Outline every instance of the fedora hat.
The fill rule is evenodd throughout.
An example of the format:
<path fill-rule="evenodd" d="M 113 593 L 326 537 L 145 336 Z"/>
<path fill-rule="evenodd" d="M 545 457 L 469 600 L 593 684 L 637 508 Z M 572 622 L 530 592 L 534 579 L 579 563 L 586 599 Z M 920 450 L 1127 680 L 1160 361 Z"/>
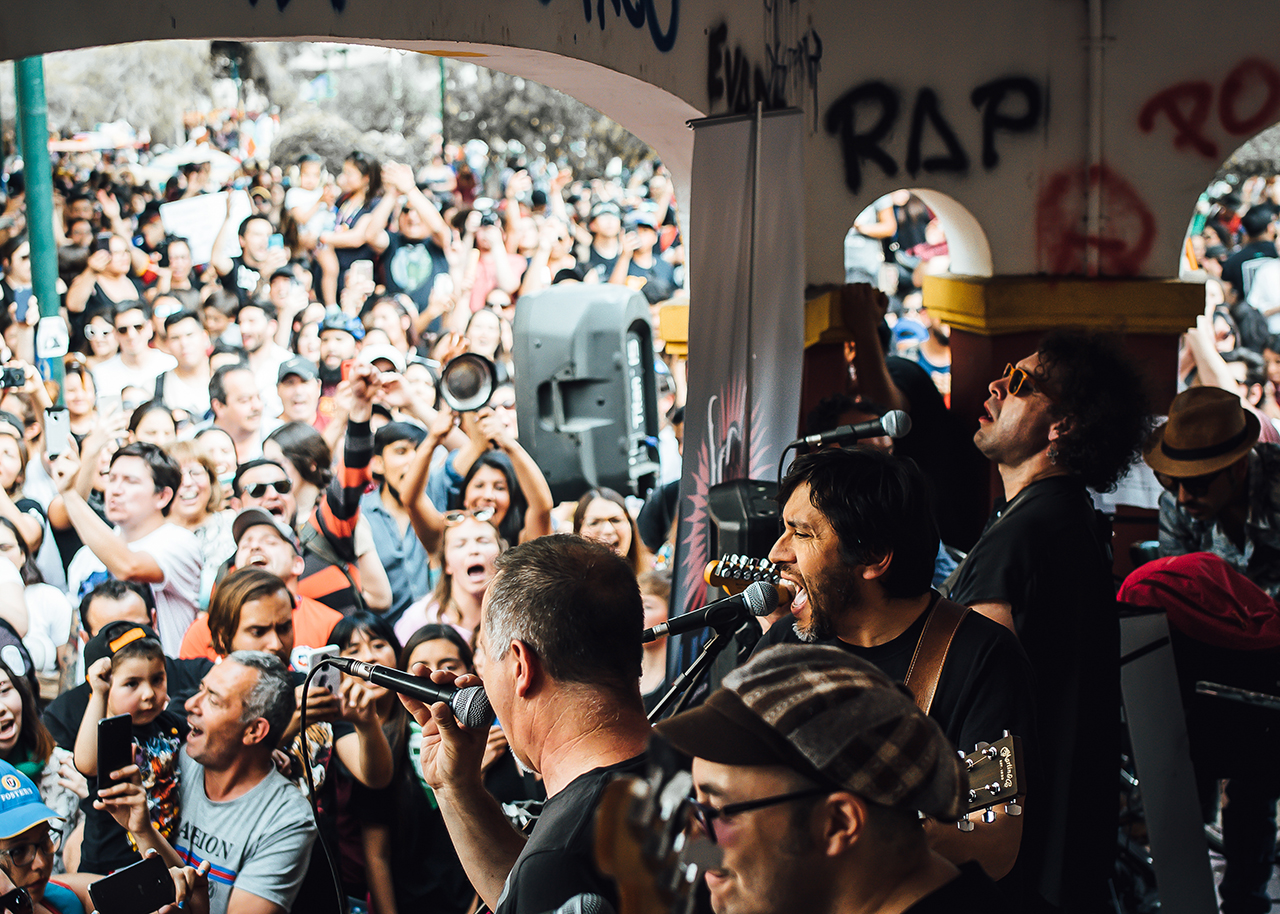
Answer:
<path fill-rule="evenodd" d="M 1167 421 L 1155 430 L 1146 444 L 1144 460 L 1154 471 L 1176 478 L 1189 478 L 1216 472 L 1238 461 L 1256 444 L 1260 431 L 1260 421 L 1256 415 L 1243 407 L 1237 394 L 1226 390 L 1210 387 L 1193 387 L 1176 396 L 1170 407 Z"/>

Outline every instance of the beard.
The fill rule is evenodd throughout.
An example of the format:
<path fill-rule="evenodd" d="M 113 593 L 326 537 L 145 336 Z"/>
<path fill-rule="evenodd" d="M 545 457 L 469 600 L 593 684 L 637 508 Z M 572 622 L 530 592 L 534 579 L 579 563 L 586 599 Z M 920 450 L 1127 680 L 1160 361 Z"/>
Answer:
<path fill-rule="evenodd" d="M 341 364 L 332 368 L 328 367 L 323 359 L 318 366 L 318 374 L 323 386 L 331 386 L 336 385 L 341 382 L 342 378 Z"/>
<path fill-rule="evenodd" d="M 793 631 L 802 642 L 813 643 L 832 640 L 837 637 L 838 617 L 856 612 L 862 602 L 856 582 L 857 577 L 853 568 L 841 564 L 832 571 L 815 573 L 806 579 L 805 588 L 809 603 L 807 620 L 796 619 L 793 623 Z"/>

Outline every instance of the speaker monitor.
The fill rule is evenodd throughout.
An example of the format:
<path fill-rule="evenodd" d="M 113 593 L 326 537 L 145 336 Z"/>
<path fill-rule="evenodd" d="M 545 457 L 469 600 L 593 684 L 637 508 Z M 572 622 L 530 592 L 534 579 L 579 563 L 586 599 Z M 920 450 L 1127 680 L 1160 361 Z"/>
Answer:
<path fill-rule="evenodd" d="M 765 559 L 782 531 L 781 515 L 776 499 L 778 488 L 775 482 L 764 480 L 732 480 L 711 487 L 708 493 L 708 509 L 712 531 L 711 556 L 715 558 L 728 554 L 743 555 L 758 559 Z"/>
<path fill-rule="evenodd" d="M 519 300 L 513 329 L 520 444 L 531 454 L 548 481 L 555 501 L 576 500 L 589 488 L 602 486 L 642 497 L 656 480 L 658 420 L 652 332 L 648 304 L 642 295 L 622 285 L 563 283 Z"/>

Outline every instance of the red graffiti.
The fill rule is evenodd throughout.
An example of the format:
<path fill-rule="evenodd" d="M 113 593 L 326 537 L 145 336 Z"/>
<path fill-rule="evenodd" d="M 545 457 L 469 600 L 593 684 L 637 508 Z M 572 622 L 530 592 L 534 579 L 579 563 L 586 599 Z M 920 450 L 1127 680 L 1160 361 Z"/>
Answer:
<path fill-rule="evenodd" d="M 1090 248 L 1098 250 L 1099 276 L 1139 276 L 1154 245 L 1157 233 L 1156 219 L 1138 193 L 1126 179 L 1106 165 L 1067 168 L 1051 176 L 1040 192 L 1037 209 L 1037 232 L 1041 270 L 1056 275 L 1087 274 L 1087 254 Z M 1101 194 L 1104 231 L 1090 236 L 1085 227 L 1088 194 L 1096 186 Z"/>
<path fill-rule="evenodd" d="M 1223 128 L 1233 135 L 1253 134 L 1274 123 L 1280 113 L 1280 75 L 1269 62 L 1256 58 L 1248 58 L 1235 67 L 1223 82 L 1219 97 L 1219 113 Z M 1265 97 L 1255 113 L 1249 117 L 1241 118 L 1236 110 L 1241 95 L 1251 90 L 1250 76 L 1260 80 L 1266 91 Z"/>
<path fill-rule="evenodd" d="M 1223 129 L 1232 136 L 1252 135 L 1275 122 L 1280 116 L 1280 73 L 1270 62 L 1257 58 L 1246 58 L 1236 65 L 1224 79 L 1217 94 L 1218 119 Z M 1205 134 L 1214 102 L 1214 87 L 1210 82 L 1201 80 L 1180 83 L 1162 90 L 1150 98 L 1139 111 L 1138 126 L 1145 133 L 1152 133 L 1159 115 L 1163 114 L 1174 128 L 1173 143 L 1176 149 L 1191 149 L 1211 160 L 1220 160 L 1219 145 Z M 1252 112 L 1242 115 L 1238 109 L 1242 106 L 1257 106 Z"/>
<path fill-rule="evenodd" d="M 1144 133 L 1150 133 L 1154 128 L 1157 115 L 1164 113 L 1174 128 L 1174 147 L 1180 149 L 1190 147 L 1209 158 L 1220 159 L 1217 144 L 1204 135 L 1203 129 L 1208 119 L 1213 102 L 1213 87 L 1207 82 L 1188 82 L 1169 87 L 1153 96 L 1142 108 L 1139 115 L 1138 126 Z M 1189 109 L 1184 109 L 1183 101 L 1191 103 Z"/>

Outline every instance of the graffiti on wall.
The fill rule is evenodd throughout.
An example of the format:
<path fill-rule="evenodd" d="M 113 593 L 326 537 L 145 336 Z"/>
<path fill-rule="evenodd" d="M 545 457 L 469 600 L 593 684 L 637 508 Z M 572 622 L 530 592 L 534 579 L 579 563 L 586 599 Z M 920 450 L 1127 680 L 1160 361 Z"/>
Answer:
<path fill-rule="evenodd" d="M 1215 108 L 1218 123 L 1227 134 L 1236 137 L 1250 136 L 1275 123 L 1280 117 L 1280 71 L 1268 61 L 1250 57 L 1239 62 L 1216 87 L 1208 80 L 1181 81 L 1156 93 L 1144 103 L 1139 112 L 1137 121 L 1140 131 L 1151 133 L 1164 122 L 1172 129 L 1172 143 L 1176 150 L 1193 152 L 1213 161 L 1220 161 L 1224 156 L 1218 144 L 1208 133 Z"/>
<path fill-rule="evenodd" d="M 583 11 L 586 22 L 597 21 L 602 31 L 610 20 L 624 18 L 635 29 L 647 29 L 657 50 L 664 53 L 673 49 L 678 35 L 680 0 L 665 0 L 667 7 L 665 15 L 657 8 L 664 0 L 594 0 L 582 0 Z M 549 6 L 552 0 L 538 0 L 544 6 Z M 612 17 L 606 16 L 608 9 L 612 10 Z"/>
<path fill-rule="evenodd" d="M 890 148 L 903 112 L 903 92 L 884 81 L 867 81 L 849 90 L 834 101 L 825 113 L 825 129 L 841 143 L 846 185 L 856 195 L 861 189 L 866 165 L 873 164 L 887 177 L 894 177 L 903 169 L 914 179 L 921 173 L 966 173 L 971 160 L 946 114 L 937 90 L 926 87 L 918 90 L 911 107 L 905 148 L 898 152 Z M 1046 119 L 1047 102 L 1040 84 L 1026 76 L 1014 76 L 992 80 L 977 87 L 970 93 L 970 102 L 981 118 L 981 166 L 992 171 L 1001 162 L 997 139 L 1002 134 L 1026 134 L 1039 128 Z"/>
<path fill-rule="evenodd" d="M 773 27 L 763 50 L 763 62 L 751 60 L 740 44 L 730 48 L 728 24 L 722 22 L 708 32 L 707 91 L 712 110 L 722 106 L 732 113 L 745 113 L 755 109 L 757 102 L 761 102 L 766 110 L 779 110 L 797 103 L 799 96 L 807 90 L 811 100 L 810 111 L 817 112 L 817 83 L 824 45 L 817 32 L 810 28 L 789 37 L 790 30 Z M 775 7 L 791 0 L 774 0 Z"/>
<path fill-rule="evenodd" d="M 1105 163 L 1090 167 L 1076 166 L 1062 169 L 1050 175 L 1043 185 L 1037 203 L 1036 226 L 1041 271 L 1057 275 L 1085 275 L 1091 248 L 1097 251 L 1099 275 L 1120 277 L 1140 275 L 1157 238 L 1157 225 L 1155 217 L 1141 196 L 1127 179 Z M 1100 193 L 1105 220 L 1102 229 L 1096 234 L 1088 233 L 1085 209 L 1090 192 Z"/>

